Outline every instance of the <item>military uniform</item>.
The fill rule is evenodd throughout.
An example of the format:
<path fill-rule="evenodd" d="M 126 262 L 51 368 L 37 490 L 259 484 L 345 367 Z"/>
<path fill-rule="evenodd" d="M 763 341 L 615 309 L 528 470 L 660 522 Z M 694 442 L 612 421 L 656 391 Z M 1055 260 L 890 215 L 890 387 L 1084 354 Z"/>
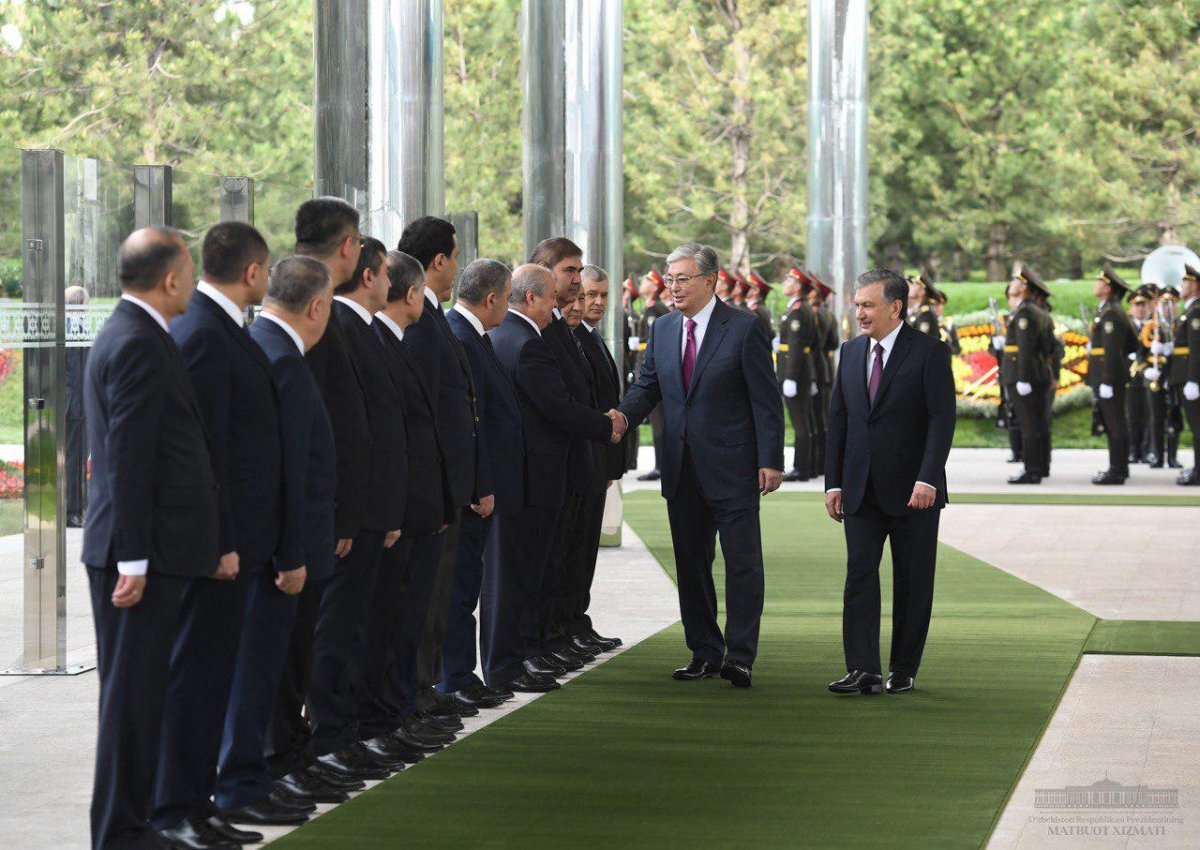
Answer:
<path fill-rule="evenodd" d="M 813 352 L 818 340 L 818 327 L 815 315 L 803 299 L 798 297 L 792 300 L 780 326 L 780 340 L 777 358 L 777 375 L 783 391 L 785 405 L 793 426 L 794 442 L 792 480 L 808 480 L 815 473 L 819 474 L 824 471 L 811 468 L 814 421 L 812 388 L 814 384 Z"/>
<path fill-rule="evenodd" d="M 837 318 L 834 313 L 825 303 L 813 306 L 818 332 L 818 340 L 813 357 L 818 392 L 814 409 L 813 469 L 823 471 L 825 466 L 827 418 L 831 397 L 832 382 L 835 376 L 834 356 L 839 347 L 840 341 Z M 831 289 L 810 273 L 810 278 L 824 299 L 833 293 Z"/>
<path fill-rule="evenodd" d="M 1050 377 L 1050 382 L 1046 388 L 1045 420 L 1046 424 L 1043 433 L 1044 446 L 1042 456 L 1044 464 L 1042 477 L 1049 477 L 1052 457 L 1053 407 L 1060 380 L 1062 364 L 1067 352 L 1059 329 L 1055 324 L 1047 302 L 1041 305 L 1048 317 L 1047 344 L 1050 352 L 1047 358 L 1047 364 Z"/>
<path fill-rule="evenodd" d="M 1006 430 L 1010 446 L 1009 463 L 1023 463 L 1022 439 L 1009 395 L 1009 389 L 1005 382 L 1006 376 L 1003 335 L 993 336 L 989 349 L 997 361 L 997 384 L 999 391 L 999 408 L 997 418 L 997 427 Z M 1009 313 L 1001 313 L 1000 318 L 1006 333 L 1011 317 Z"/>
<path fill-rule="evenodd" d="M 1150 380 L 1150 425 L 1152 449 L 1155 456 L 1150 465 L 1157 470 L 1165 465 L 1175 469 L 1183 468 L 1177 457 L 1180 436 L 1185 427 L 1180 402 L 1182 397 L 1180 384 L 1171 381 L 1171 363 L 1179 294 L 1174 287 L 1164 287 L 1159 296 L 1159 306 L 1154 320 L 1160 324 L 1152 342 L 1147 368 L 1157 370 L 1157 380 Z"/>
<path fill-rule="evenodd" d="M 637 335 L 639 339 L 635 370 L 639 373 L 653 326 L 656 320 L 669 312 L 668 308 L 660 301 L 645 305 L 639 321 Z M 653 472 L 638 477 L 641 480 L 656 480 L 661 477 L 664 422 L 661 403 L 654 408 L 647 418 L 652 430 L 655 463 Z M 658 274 L 652 271 L 651 275 Z M 663 292 L 661 287 L 659 293 Z"/>
<path fill-rule="evenodd" d="M 939 322 L 932 305 L 927 300 L 914 312 L 908 316 L 909 323 L 913 328 L 936 338 L 940 338 Z"/>
<path fill-rule="evenodd" d="M 1049 363 L 1051 352 L 1049 341 L 1052 331 L 1052 323 L 1048 314 L 1034 303 L 1033 298 L 1026 298 L 1014 310 L 1009 322 L 1003 353 L 1003 382 L 1020 430 L 1025 471 L 1023 475 L 1010 479 L 1009 483 L 1039 483 L 1047 471 L 1045 448 L 1047 389 L 1051 382 Z"/>
<path fill-rule="evenodd" d="M 630 293 L 630 304 L 624 308 L 622 373 L 625 387 L 631 386 L 636 377 L 637 360 L 640 341 L 638 334 L 641 317 L 633 305 L 640 297 L 633 277 L 625 280 L 624 289 Z M 638 452 L 640 445 L 640 429 L 632 429 L 632 433 L 628 434 L 625 440 L 626 450 L 626 471 L 636 469 Z"/>
<path fill-rule="evenodd" d="M 1129 356 L 1136 348 L 1136 334 L 1132 324 L 1121 303 L 1129 290 L 1126 283 L 1107 265 L 1100 278 L 1111 286 L 1113 295 L 1100 305 L 1091 329 L 1088 368 L 1088 384 L 1096 391 L 1096 403 L 1108 444 L 1109 468 L 1092 479 L 1095 484 L 1123 484 L 1128 477 L 1129 436 L 1126 420 L 1126 398 L 1129 375 Z"/>
<path fill-rule="evenodd" d="M 1193 466 L 1179 477 L 1178 484 L 1186 486 L 1200 486 L 1200 296 L 1192 296 L 1184 305 L 1175 327 L 1174 344 L 1170 357 L 1170 383 L 1180 392 L 1179 405 L 1192 436 L 1194 456 Z M 1188 266 L 1185 273 L 1191 280 L 1200 282 L 1200 271 Z"/>
<path fill-rule="evenodd" d="M 1129 317 L 1135 336 L 1135 351 L 1130 355 L 1129 374 L 1129 385 L 1126 397 L 1126 416 L 1130 442 L 1129 464 L 1144 463 L 1151 450 L 1150 445 L 1149 413 L 1150 409 L 1149 389 L 1144 373 L 1148 367 L 1149 347 L 1142 342 L 1141 334 L 1147 320 Z M 1129 301 L 1130 305 L 1147 303 L 1147 299 L 1143 290 L 1139 289 Z"/>

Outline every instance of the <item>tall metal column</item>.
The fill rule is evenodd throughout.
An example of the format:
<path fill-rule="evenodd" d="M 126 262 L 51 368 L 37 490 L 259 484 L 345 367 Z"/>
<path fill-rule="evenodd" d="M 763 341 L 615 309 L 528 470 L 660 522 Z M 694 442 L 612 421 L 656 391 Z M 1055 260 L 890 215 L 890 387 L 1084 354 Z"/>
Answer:
<path fill-rule="evenodd" d="M 807 265 L 834 288 L 842 315 L 849 306 L 855 277 L 867 268 L 867 115 L 867 58 L 868 12 L 867 0 L 809 0 L 809 71 L 808 194 Z"/>
<path fill-rule="evenodd" d="M 315 98 L 314 181 L 317 193 L 337 195 L 356 205 L 364 215 L 363 229 L 389 246 L 396 244 L 405 223 L 423 215 L 445 215 L 443 104 L 443 0 L 314 0 Z"/>
<path fill-rule="evenodd" d="M 254 208 L 254 188 L 253 179 L 246 177 L 221 177 L 219 181 L 219 213 L 221 221 L 228 221 L 253 222 Z"/>
<path fill-rule="evenodd" d="M 173 206 L 172 201 L 173 171 L 170 166 L 158 166 L 144 165 L 134 167 L 134 195 L 135 229 L 158 225 L 170 226 L 173 222 Z"/>
<path fill-rule="evenodd" d="M 524 0 L 521 19 L 521 81 L 523 101 L 523 189 L 522 196 L 524 256 L 528 257 L 536 244 L 545 238 L 566 233 L 566 142 L 565 135 L 566 85 L 565 48 L 567 7 L 576 5 L 579 1 L 545 2 L 541 0 Z"/>

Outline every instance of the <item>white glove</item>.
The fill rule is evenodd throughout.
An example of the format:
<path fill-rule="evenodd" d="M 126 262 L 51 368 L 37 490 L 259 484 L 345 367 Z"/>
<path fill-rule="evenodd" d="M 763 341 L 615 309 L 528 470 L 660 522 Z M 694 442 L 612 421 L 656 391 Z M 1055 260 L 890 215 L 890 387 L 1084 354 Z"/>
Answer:
<path fill-rule="evenodd" d="M 1102 399 L 1109 399 L 1113 398 L 1114 393 L 1112 385 L 1103 383 L 1099 385 L 1099 397 Z"/>
<path fill-rule="evenodd" d="M 1032 393 L 1033 389 L 1030 383 L 1018 381 L 1016 384 L 1016 388 L 1020 396 L 1027 396 Z"/>
<path fill-rule="evenodd" d="M 1006 342 L 1006 337 L 1003 335 L 994 335 L 992 338 L 992 347 L 998 350 L 1003 350 Z"/>
<path fill-rule="evenodd" d="M 636 352 L 639 350 L 640 342 L 640 338 L 636 336 L 630 336 L 628 342 L 628 347 L 631 352 Z"/>
<path fill-rule="evenodd" d="M 1162 355 L 1169 355 L 1173 352 L 1175 345 L 1173 342 L 1163 342 L 1162 345 Z"/>
<path fill-rule="evenodd" d="M 783 383 L 782 388 L 784 396 L 788 398 L 793 398 L 797 395 L 798 389 L 796 381 L 787 378 Z"/>
<path fill-rule="evenodd" d="M 1162 342 L 1158 341 L 1153 341 L 1150 346 L 1150 350 L 1151 354 L 1156 355 L 1160 355 L 1164 353 L 1163 350 L 1164 346 Z"/>
<path fill-rule="evenodd" d="M 1148 367 L 1144 372 L 1144 376 L 1147 380 L 1156 381 L 1160 378 L 1161 374 L 1159 369 L 1152 367 Z"/>
<path fill-rule="evenodd" d="M 1136 360 L 1136 356 L 1137 356 L 1136 352 L 1128 354 L 1128 359 L 1132 362 Z"/>
<path fill-rule="evenodd" d="M 772 350 L 777 353 L 780 348 L 780 336 L 775 336 L 772 340 Z"/>
<path fill-rule="evenodd" d="M 811 395 L 816 397 L 819 393 L 819 385 L 817 382 L 813 382 L 811 386 Z"/>
<path fill-rule="evenodd" d="M 1193 381 L 1185 383 L 1183 390 L 1185 398 L 1189 401 L 1195 401 L 1200 398 L 1200 383 Z"/>

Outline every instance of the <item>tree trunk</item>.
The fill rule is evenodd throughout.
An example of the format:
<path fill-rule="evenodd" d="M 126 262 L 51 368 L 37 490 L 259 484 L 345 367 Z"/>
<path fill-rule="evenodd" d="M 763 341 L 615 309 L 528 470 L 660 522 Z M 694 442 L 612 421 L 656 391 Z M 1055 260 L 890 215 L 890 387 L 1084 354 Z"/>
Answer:
<path fill-rule="evenodd" d="M 989 241 L 987 255 L 987 276 L 989 281 L 998 282 L 1008 280 L 1008 270 L 1006 259 L 1008 254 L 1007 243 L 1008 226 L 1001 222 L 994 222 L 989 229 Z"/>
<path fill-rule="evenodd" d="M 751 271 L 749 240 L 752 213 L 749 198 L 748 173 L 751 157 L 753 103 L 751 99 L 751 56 L 749 47 L 740 35 L 742 27 L 737 0 L 725 0 L 726 15 L 730 23 L 734 67 L 733 72 L 733 95 L 731 116 L 732 128 L 730 139 L 732 147 L 732 167 L 730 176 L 732 201 L 731 223 L 730 267 L 747 276 Z"/>
<path fill-rule="evenodd" d="M 1181 200 L 1177 180 L 1177 169 L 1172 169 L 1169 173 L 1166 186 L 1163 217 L 1158 224 L 1160 246 L 1179 244 L 1176 224 L 1180 217 Z"/>
<path fill-rule="evenodd" d="M 1076 280 L 1083 279 L 1084 275 L 1083 264 L 1083 257 L 1081 252 L 1076 250 L 1071 252 L 1069 259 L 1068 275 L 1071 279 Z"/>

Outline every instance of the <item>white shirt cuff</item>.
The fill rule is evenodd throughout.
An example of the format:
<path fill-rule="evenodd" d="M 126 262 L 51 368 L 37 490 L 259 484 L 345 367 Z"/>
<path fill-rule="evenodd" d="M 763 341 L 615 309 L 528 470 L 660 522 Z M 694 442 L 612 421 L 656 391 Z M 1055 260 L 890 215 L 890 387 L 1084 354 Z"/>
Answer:
<path fill-rule="evenodd" d="M 148 559 L 131 561 L 119 561 L 117 565 L 118 571 L 121 575 L 140 576 L 146 575 L 148 570 Z"/>
<path fill-rule="evenodd" d="M 922 481 L 917 481 L 916 483 L 927 487 L 932 490 L 936 493 L 938 489 L 932 485 L 926 483 Z"/>
<path fill-rule="evenodd" d="M 842 488 L 831 488 L 827 490 L 826 489 L 826 494 L 834 493 L 838 493 L 842 492 Z"/>

